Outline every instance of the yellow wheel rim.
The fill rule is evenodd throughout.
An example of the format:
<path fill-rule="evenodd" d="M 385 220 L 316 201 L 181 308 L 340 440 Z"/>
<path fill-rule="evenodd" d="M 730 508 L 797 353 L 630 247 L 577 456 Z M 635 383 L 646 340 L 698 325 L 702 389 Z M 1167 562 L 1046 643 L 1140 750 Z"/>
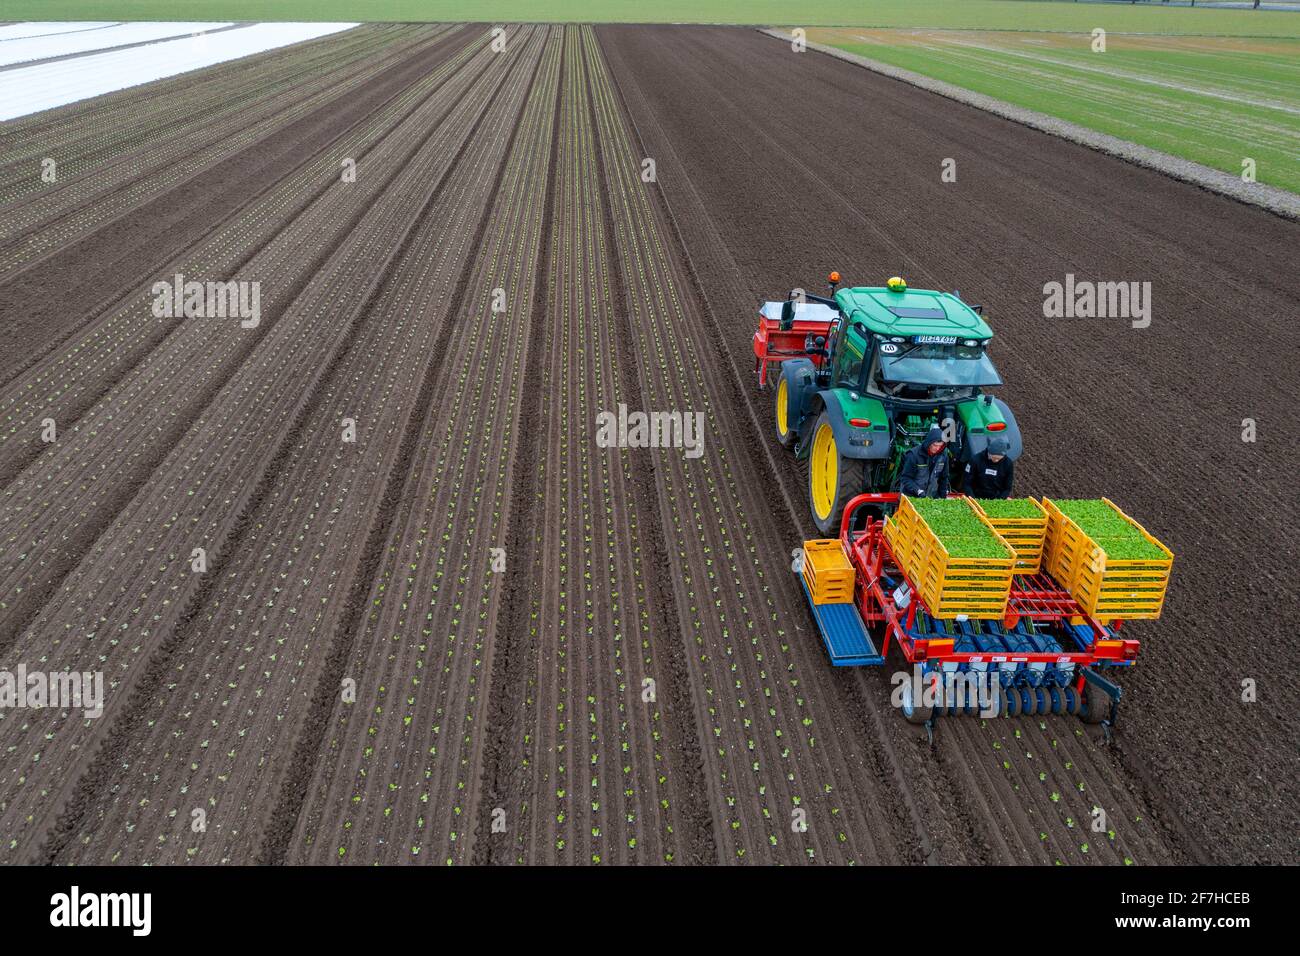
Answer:
<path fill-rule="evenodd" d="M 778 436 L 784 439 L 788 431 L 787 400 L 788 389 L 786 380 L 782 378 L 778 384 L 776 404 L 777 404 L 776 413 Z"/>
<path fill-rule="evenodd" d="M 812 503 L 817 517 L 824 521 L 830 518 L 837 490 L 838 470 L 838 455 L 834 440 L 833 432 L 829 424 L 823 423 L 817 428 L 811 450 L 810 473 Z"/>

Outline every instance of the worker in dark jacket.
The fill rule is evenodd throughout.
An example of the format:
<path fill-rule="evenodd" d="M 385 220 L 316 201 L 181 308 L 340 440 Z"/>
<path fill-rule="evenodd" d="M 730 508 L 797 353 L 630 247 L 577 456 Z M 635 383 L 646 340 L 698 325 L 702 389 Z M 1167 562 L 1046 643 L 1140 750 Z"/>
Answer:
<path fill-rule="evenodd" d="M 996 436 L 989 439 L 985 450 L 973 455 L 965 467 L 965 491 L 973 497 L 983 499 L 1007 499 L 1011 493 L 1014 475 L 1014 464 L 1007 455 L 1008 443 L 1005 437 Z"/>
<path fill-rule="evenodd" d="M 921 444 L 907 452 L 904 456 L 899 478 L 899 491 L 912 497 L 944 498 L 949 494 L 950 478 L 948 457 L 942 432 L 938 426 L 933 426 Z"/>

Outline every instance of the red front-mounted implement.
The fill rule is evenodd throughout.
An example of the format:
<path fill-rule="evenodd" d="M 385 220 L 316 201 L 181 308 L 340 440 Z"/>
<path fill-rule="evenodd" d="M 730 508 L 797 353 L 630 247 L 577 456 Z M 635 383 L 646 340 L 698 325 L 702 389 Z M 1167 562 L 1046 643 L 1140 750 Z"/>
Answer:
<path fill-rule="evenodd" d="M 753 347 L 760 387 L 766 387 L 769 364 L 778 364 L 792 358 L 810 358 L 819 369 L 827 357 L 827 343 L 834 324 L 838 321 L 839 313 L 830 300 L 821 297 L 793 296 L 790 300 L 766 302 L 759 310 L 759 324 L 753 338 Z M 839 282 L 839 273 L 831 273 L 830 280 L 832 287 Z"/>

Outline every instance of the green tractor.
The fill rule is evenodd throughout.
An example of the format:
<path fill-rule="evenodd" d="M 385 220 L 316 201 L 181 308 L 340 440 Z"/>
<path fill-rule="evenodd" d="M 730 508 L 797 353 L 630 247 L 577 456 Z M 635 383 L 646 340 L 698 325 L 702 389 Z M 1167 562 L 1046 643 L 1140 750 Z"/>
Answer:
<path fill-rule="evenodd" d="M 839 536 L 842 509 L 851 498 L 865 491 L 884 492 L 896 490 L 903 456 L 935 426 L 942 429 L 956 480 L 969 457 L 982 451 L 991 436 L 1002 435 L 1013 462 L 1023 448 L 1016 420 L 1006 404 L 984 390 L 1002 382 L 985 349 L 993 334 L 977 306 L 967 305 L 954 293 L 909 289 L 902 278 L 890 278 L 884 287 L 837 288 L 840 275 L 832 272 L 829 297 L 794 292 L 788 300 L 764 303 L 754 341 L 760 387 L 767 385 L 768 364 L 775 364 L 775 416 L 777 441 L 807 463 L 809 501 L 815 524 L 825 537 Z"/>

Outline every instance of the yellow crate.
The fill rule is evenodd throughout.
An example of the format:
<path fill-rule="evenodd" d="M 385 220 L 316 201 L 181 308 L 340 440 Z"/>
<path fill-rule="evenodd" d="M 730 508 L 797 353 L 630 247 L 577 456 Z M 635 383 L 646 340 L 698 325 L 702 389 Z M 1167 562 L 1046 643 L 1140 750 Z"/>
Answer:
<path fill-rule="evenodd" d="M 1041 549 L 1037 551 L 1023 551 L 1017 550 L 1016 574 L 1034 575 L 1040 573 L 1042 562 L 1042 554 Z"/>
<path fill-rule="evenodd" d="M 1068 589 L 1073 583 L 1082 564 L 1084 552 L 1093 545 L 1088 541 L 1079 539 L 1076 535 L 1063 533 L 1061 528 L 1049 523 L 1049 530 L 1045 542 L 1045 569 L 1057 582 Z"/>
<path fill-rule="evenodd" d="M 1108 567 L 1100 570 L 1086 564 L 1077 577 L 1072 594 L 1086 612 L 1106 622 L 1116 619 L 1154 619 L 1160 617 L 1169 582 L 1169 572 L 1158 570 L 1127 570 Z"/>
<path fill-rule="evenodd" d="M 855 581 L 855 571 L 839 539 L 813 539 L 803 543 L 803 576 L 815 604 L 843 603 L 852 601 Z"/>
<path fill-rule="evenodd" d="M 902 546 L 906 547 L 910 546 L 917 527 L 921 523 L 919 516 L 906 496 L 902 496 L 895 512 L 886 519 L 885 530 L 886 537 L 891 540 L 891 547 L 896 539 Z M 899 557 L 896 549 L 895 556 Z"/>
<path fill-rule="evenodd" d="M 1000 526 L 997 519 L 990 518 L 990 522 L 994 525 L 1000 536 L 1009 542 L 1016 541 L 1036 546 L 1041 549 L 1046 537 L 1047 527 L 1047 522 L 1045 517 L 1040 528 L 1036 529 L 1010 529 Z"/>
<path fill-rule="evenodd" d="M 936 599 L 930 596 L 921 595 L 934 618 L 949 619 L 961 616 L 973 620 L 1002 620 L 1005 615 L 1006 600 L 982 602 L 959 599 Z"/>
<path fill-rule="evenodd" d="M 1016 553 L 1000 536 L 984 514 L 968 499 L 964 499 L 975 515 L 997 538 L 1005 554 L 1005 558 L 965 558 L 953 557 L 904 496 L 900 501 L 899 514 L 911 513 L 904 520 L 904 524 L 914 523 L 913 539 L 906 559 L 899 557 L 900 565 L 917 587 L 930 613 L 937 617 L 953 617 L 963 615 L 973 619 L 1000 619 L 1004 616 L 1010 588 L 1015 571 Z"/>
<path fill-rule="evenodd" d="M 932 582 L 946 592 L 984 592 L 1008 589 L 1013 570 L 1014 559 L 1009 557 L 1005 562 L 1005 567 L 991 569 L 978 575 L 967 575 L 955 574 L 953 568 L 944 568 L 942 564 L 932 563 L 928 565 L 922 575 L 922 581 Z"/>
<path fill-rule="evenodd" d="M 932 615 L 939 617 L 952 617 L 960 614 L 975 619 L 999 619 L 1004 616 L 1011 582 L 1011 570 L 1007 569 L 1002 578 L 986 577 L 963 579 L 931 570 L 919 587 L 920 593 Z"/>
<path fill-rule="evenodd" d="M 1085 611 L 1104 622 L 1119 619 L 1154 619 L 1160 616 L 1168 584 L 1168 575 L 1129 572 L 1119 573 L 1111 571 L 1098 572 L 1086 567 L 1081 574 L 1072 593 Z"/>
<path fill-rule="evenodd" d="M 1036 574 L 1041 570 L 1043 557 L 1043 548 L 1041 537 L 1036 544 L 1028 540 L 1020 539 L 1003 534 L 1003 539 L 1013 548 L 1017 556 L 1015 570 L 1016 574 Z"/>
<path fill-rule="evenodd" d="M 852 585 L 855 574 L 853 566 L 839 539 L 814 539 L 804 542 L 804 567 L 812 580 L 829 584 L 843 584 Z"/>
<path fill-rule="evenodd" d="M 1064 515 L 1052 500 L 1044 498 L 1043 503 L 1049 514 L 1048 546 L 1049 560 L 1063 575 L 1062 584 L 1072 584 L 1086 567 L 1098 572 L 1140 571 L 1167 574 L 1172 566 L 1174 554 L 1136 521 L 1126 514 L 1107 498 L 1100 499 L 1115 511 L 1118 515 L 1165 555 L 1162 559 L 1128 559 L 1108 558 L 1105 552 L 1073 521 Z"/>
<path fill-rule="evenodd" d="M 914 538 L 914 533 L 911 527 L 905 527 L 891 516 L 885 520 L 884 537 L 889 544 L 896 561 L 900 566 L 904 566 L 909 562 Z"/>
<path fill-rule="evenodd" d="M 1034 498 L 1025 498 L 1035 505 L 1040 514 L 1033 518 L 1004 518 L 985 515 L 1000 537 L 1015 550 L 1017 557 L 1015 570 L 1017 574 L 1037 574 L 1042 566 L 1049 520 L 1047 510 Z M 972 502 L 980 512 L 984 512 L 977 499 Z"/>
<path fill-rule="evenodd" d="M 1043 503 L 1049 515 L 1048 529 L 1045 539 L 1046 570 L 1059 583 L 1068 588 L 1073 582 L 1082 563 L 1085 553 L 1096 547 L 1090 538 L 1072 521 L 1064 516 L 1050 499 L 1044 498 Z"/>
<path fill-rule="evenodd" d="M 1011 574 L 1009 569 L 1005 581 L 999 585 L 991 579 L 985 579 L 982 583 L 975 585 L 931 575 L 920 588 L 921 595 L 933 615 L 937 617 L 949 617 L 962 614 L 975 619 L 1000 619 L 1004 616 L 1009 594 Z"/>
<path fill-rule="evenodd" d="M 819 605 L 833 603 L 847 603 L 853 601 L 853 584 L 845 585 L 839 584 L 835 585 L 819 584 L 811 578 L 809 565 L 805 563 L 803 576 L 813 600 L 813 603 Z"/>
<path fill-rule="evenodd" d="M 916 561 L 918 556 L 918 548 L 924 547 L 924 539 L 931 533 L 906 497 L 901 497 L 898 509 L 886 520 L 885 534 L 900 568 L 906 568 Z"/>
<path fill-rule="evenodd" d="M 1107 498 L 1101 499 L 1167 557 L 1160 559 L 1128 559 L 1108 558 L 1106 552 L 1050 500 L 1045 498 L 1043 502 L 1049 517 L 1046 557 L 1046 567 L 1050 576 L 1067 589 L 1085 611 L 1105 623 L 1118 619 L 1154 619 L 1160 616 L 1169 581 L 1174 555 L 1167 547 Z"/>

